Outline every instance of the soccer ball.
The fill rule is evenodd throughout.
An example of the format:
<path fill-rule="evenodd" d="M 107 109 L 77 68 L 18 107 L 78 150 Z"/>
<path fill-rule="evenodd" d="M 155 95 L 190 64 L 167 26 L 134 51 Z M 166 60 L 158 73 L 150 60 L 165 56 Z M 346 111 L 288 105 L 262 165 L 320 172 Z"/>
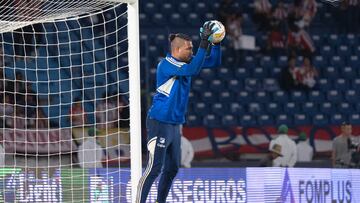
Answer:
<path fill-rule="evenodd" d="M 214 33 L 209 37 L 209 41 L 212 43 L 218 43 L 222 41 L 224 39 L 225 35 L 225 29 L 224 25 L 220 22 L 216 20 L 212 20 L 212 21 L 209 22 L 211 23 L 215 23 L 215 24 L 212 29 L 212 30 Z"/>

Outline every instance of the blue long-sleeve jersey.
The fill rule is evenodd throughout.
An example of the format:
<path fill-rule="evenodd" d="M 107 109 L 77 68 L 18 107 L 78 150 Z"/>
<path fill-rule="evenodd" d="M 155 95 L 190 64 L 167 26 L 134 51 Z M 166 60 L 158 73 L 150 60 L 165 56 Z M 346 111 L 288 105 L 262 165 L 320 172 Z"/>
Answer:
<path fill-rule="evenodd" d="M 221 52 L 220 45 L 214 45 L 211 49 L 210 55 L 206 57 L 206 50 L 202 48 L 199 48 L 196 54 L 192 59 L 190 63 L 181 62 L 177 60 L 169 54 L 163 59 L 159 63 L 157 67 L 157 91 L 153 98 L 153 103 L 148 113 L 149 117 L 166 123 L 181 124 L 185 122 L 185 116 L 191 84 L 191 76 L 198 74 L 202 68 L 210 68 L 220 66 L 221 62 Z"/>

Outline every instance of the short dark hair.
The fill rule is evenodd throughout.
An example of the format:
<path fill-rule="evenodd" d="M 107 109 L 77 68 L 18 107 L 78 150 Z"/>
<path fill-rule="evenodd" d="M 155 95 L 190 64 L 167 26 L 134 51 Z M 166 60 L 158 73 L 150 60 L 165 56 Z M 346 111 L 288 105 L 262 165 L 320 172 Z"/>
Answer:
<path fill-rule="evenodd" d="M 169 41 L 171 42 L 177 37 L 188 41 L 192 41 L 191 40 L 190 36 L 187 35 L 182 33 L 175 33 L 177 34 L 172 33 L 170 34 L 169 35 Z"/>

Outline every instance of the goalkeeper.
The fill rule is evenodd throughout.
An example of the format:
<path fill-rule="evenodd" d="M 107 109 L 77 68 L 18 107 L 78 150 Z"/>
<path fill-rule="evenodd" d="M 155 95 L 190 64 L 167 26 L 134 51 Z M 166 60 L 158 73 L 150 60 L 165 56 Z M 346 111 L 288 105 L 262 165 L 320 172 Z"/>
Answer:
<path fill-rule="evenodd" d="M 157 91 L 153 98 L 153 102 L 148 114 L 146 123 L 148 140 L 147 144 L 148 154 L 148 165 L 138 185 L 137 202 L 145 203 L 150 189 L 157 176 L 161 173 L 158 187 L 157 202 L 161 203 L 165 203 L 171 184 L 179 169 L 181 157 L 181 142 L 180 125 L 185 122 L 185 115 L 191 83 L 191 77 L 198 74 L 202 68 L 210 68 L 219 66 L 221 63 L 221 53 L 220 44 L 212 44 L 210 55 L 206 55 L 210 43 L 209 41 L 214 23 L 208 22 L 200 29 L 201 42 L 195 56 L 193 56 L 193 47 L 191 38 L 184 34 L 170 34 L 169 38 L 171 51 L 165 58 L 160 61 L 157 67 Z"/>

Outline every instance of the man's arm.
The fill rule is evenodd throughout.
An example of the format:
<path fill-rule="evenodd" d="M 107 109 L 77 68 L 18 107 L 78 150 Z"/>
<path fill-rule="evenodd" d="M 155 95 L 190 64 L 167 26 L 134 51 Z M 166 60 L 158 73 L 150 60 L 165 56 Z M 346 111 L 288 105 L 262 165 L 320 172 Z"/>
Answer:
<path fill-rule="evenodd" d="M 202 67 L 205 68 L 213 68 L 217 67 L 221 65 L 221 60 L 222 56 L 220 42 L 219 44 L 213 45 L 211 46 L 211 50 L 210 55 L 206 57 L 204 63 Z"/>

